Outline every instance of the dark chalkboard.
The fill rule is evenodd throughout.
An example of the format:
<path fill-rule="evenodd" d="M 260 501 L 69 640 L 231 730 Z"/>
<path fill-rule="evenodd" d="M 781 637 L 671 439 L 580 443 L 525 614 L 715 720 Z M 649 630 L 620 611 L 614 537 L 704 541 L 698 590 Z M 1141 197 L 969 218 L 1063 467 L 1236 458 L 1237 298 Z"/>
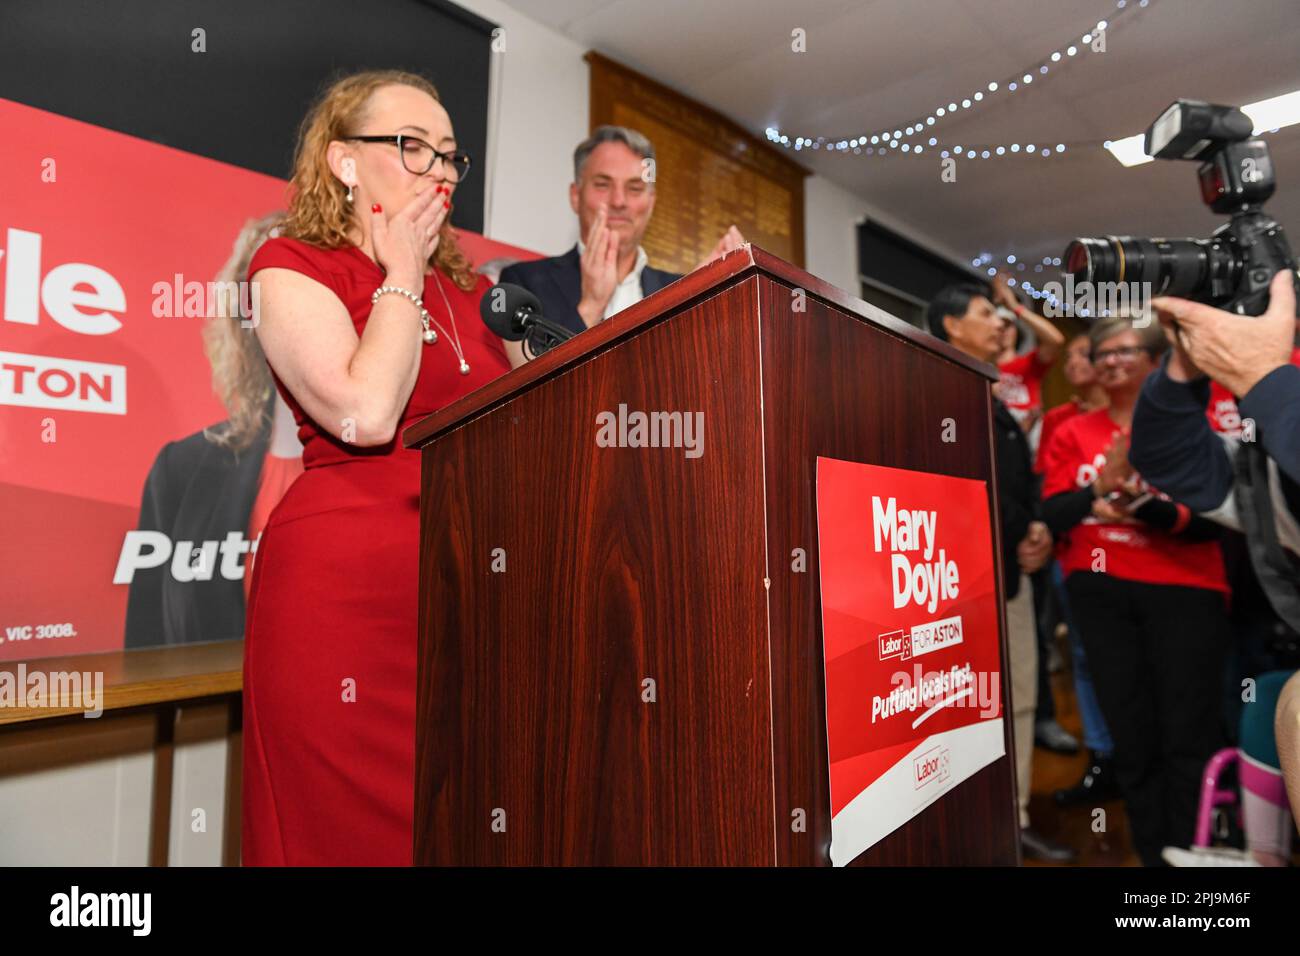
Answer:
<path fill-rule="evenodd" d="M 472 154 L 476 167 L 457 194 L 457 226 L 482 232 L 492 24 L 444 0 L 67 0 L 5 0 L 0 5 L 0 97 L 267 174 L 287 179 L 298 126 L 314 96 L 335 76 L 368 68 L 400 68 L 422 73 L 435 83 L 454 123 L 459 145 Z M 204 29 L 206 52 L 192 52 L 192 30 Z"/>

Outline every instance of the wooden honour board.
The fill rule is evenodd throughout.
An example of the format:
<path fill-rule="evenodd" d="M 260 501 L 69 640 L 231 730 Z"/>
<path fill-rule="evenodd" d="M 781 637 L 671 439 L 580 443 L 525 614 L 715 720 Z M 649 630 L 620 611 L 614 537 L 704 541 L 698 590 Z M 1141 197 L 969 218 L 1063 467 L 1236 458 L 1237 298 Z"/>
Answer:
<path fill-rule="evenodd" d="M 605 124 L 630 127 L 646 135 L 656 148 L 656 205 L 643 242 L 650 264 L 679 274 L 691 271 L 733 223 L 748 240 L 802 268 L 804 264 L 804 178 L 809 172 L 723 115 L 594 52 L 585 55 L 590 67 L 590 128 Z"/>

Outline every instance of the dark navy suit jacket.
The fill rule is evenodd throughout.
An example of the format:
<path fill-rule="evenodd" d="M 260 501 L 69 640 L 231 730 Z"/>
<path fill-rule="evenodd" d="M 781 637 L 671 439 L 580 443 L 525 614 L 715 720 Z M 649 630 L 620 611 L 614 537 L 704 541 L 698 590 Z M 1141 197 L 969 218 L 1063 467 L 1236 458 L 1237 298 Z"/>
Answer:
<path fill-rule="evenodd" d="M 522 286 L 537 296 L 541 303 L 545 318 L 576 333 L 582 332 L 587 328 L 577 310 L 581 297 L 580 258 L 576 244 L 570 251 L 561 256 L 514 264 L 501 271 L 499 281 Z M 649 296 L 682 276 L 656 269 L 647 265 L 641 272 L 642 295 Z"/>

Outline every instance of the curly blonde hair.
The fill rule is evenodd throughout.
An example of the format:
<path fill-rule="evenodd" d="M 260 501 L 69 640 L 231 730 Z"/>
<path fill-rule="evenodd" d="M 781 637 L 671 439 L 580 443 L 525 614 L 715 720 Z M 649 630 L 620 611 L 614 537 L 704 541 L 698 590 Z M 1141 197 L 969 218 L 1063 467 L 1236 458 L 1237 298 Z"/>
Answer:
<path fill-rule="evenodd" d="M 356 134 L 360 128 L 370 100 L 376 90 L 389 85 L 404 85 L 423 91 L 440 103 L 440 98 L 433 84 L 421 75 L 399 70 L 378 70 L 355 73 L 337 80 L 329 86 L 309 111 L 300 128 L 294 162 L 288 215 L 281 229 L 281 234 L 322 248 L 335 249 L 349 244 L 348 227 L 352 220 L 352 208 L 346 201 L 346 188 L 330 171 L 326 156 L 329 143 Z M 470 260 L 460 247 L 450 223 L 444 220 L 438 246 L 429 263 L 441 269 L 461 290 L 472 291 L 478 279 Z"/>
<path fill-rule="evenodd" d="M 216 288 L 221 299 L 216 303 L 216 314 L 208 316 L 202 332 L 205 352 L 211 366 L 213 388 L 227 410 L 228 421 L 204 431 L 206 439 L 236 453 L 250 446 L 264 429 L 270 426 L 274 387 L 269 367 L 256 337 L 251 330 L 243 327 L 240 285 L 246 278 L 249 265 L 255 252 L 283 220 L 284 213 L 279 212 L 246 222 L 235 240 L 230 257 L 216 276 Z"/>

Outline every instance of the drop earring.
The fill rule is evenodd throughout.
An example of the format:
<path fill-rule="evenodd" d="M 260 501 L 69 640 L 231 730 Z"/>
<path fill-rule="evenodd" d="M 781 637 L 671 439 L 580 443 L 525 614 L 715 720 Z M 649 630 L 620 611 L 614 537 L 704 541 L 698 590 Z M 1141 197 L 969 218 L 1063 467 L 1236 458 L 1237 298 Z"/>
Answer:
<path fill-rule="evenodd" d="M 349 185 L 347 194 L 346 199 L 349 204 L 354 203 L 354 185 Z"/>

